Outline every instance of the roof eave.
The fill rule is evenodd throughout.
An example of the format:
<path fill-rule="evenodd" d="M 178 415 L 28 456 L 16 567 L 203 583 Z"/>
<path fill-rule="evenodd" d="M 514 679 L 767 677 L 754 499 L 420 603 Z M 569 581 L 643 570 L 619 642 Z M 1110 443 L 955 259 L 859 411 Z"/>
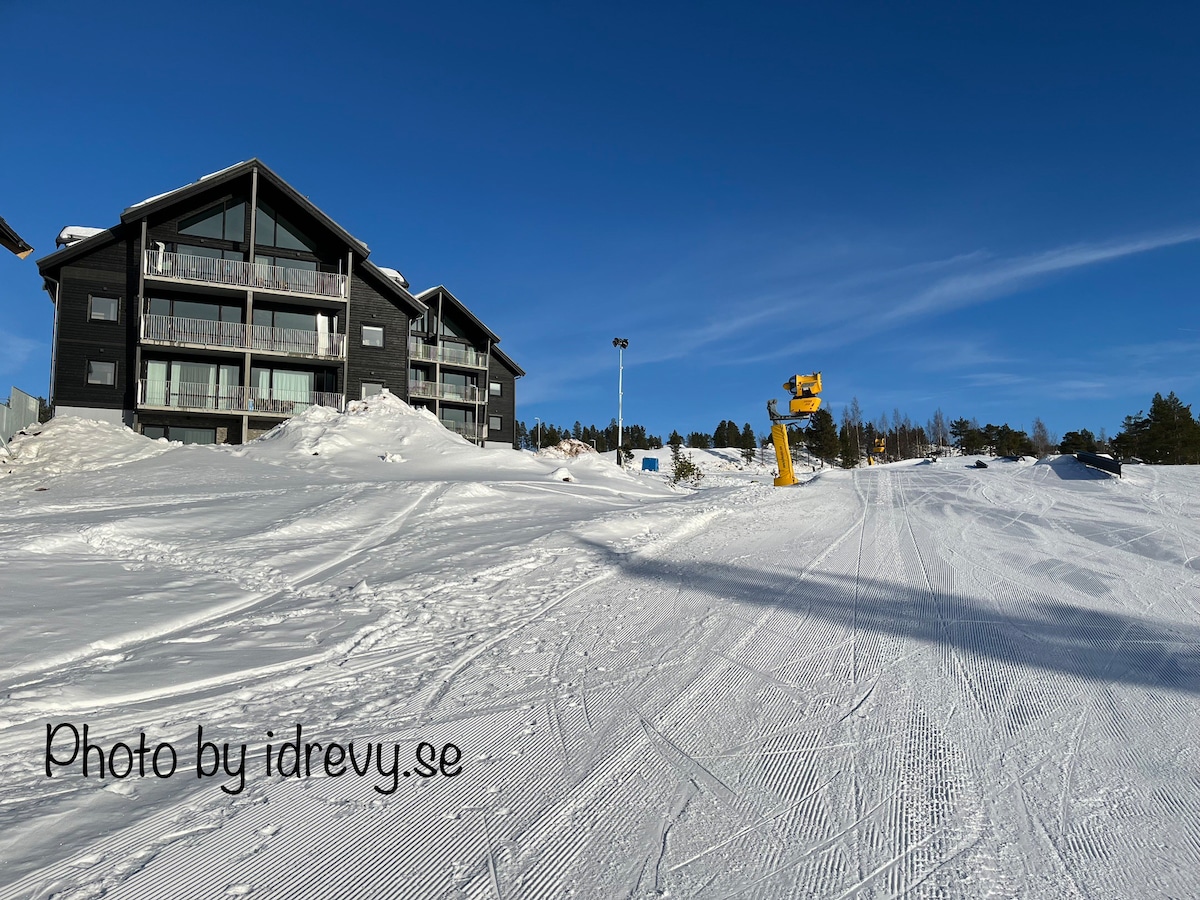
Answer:
<path fill-rule="evenodd" d="M 492 353 L 497 357 L 515 372 L 517 377 L 524 377 L 526 373 L 515 361 L 497 346 L 492 346 Z"/>
<path fill-rule="evenodd" d="M 119 239 L 117 229 L 122 226 L 117 225 L 64 247 L 36 260 L 36 264 L 43 275 L 49 270 L 55 269 L 74 259 L 91 251 Z"/>
<path fill-rule="evenodd" d="M 23 260 L 33 252 L 33 247 L 23 240 L 7 223 L 4 219 L 0 216 L 0 245 L 7 249 Z"/>
<path fill-rule="evenodd" d="M 368 273 L 377 281 L 408 305 L 414 317 L 422 316 L 429 309 L 424 303 L 393 279 L 388 276 L 376 265 L 368 260 L 363 259 L 360 268 Z"/>
<path fill-rule="evenodd" d="M 457 307 L 476 325 L 481 329 L 493 344 L 499 342 L 500 338 L 469 309 L 465 304 L 443 285 L 437 285 L 421 292 L 415 296 L 420 299 L 439 290 L 450 298 Z"/>
<path fill-rule="evenodd" d="M 260 160 L 255 158 L 242 163 L 237 164 L 203 179 L 166 193 L 150 201 L 127 208 L 122 214 L 121 219 L 124 224 L 141 219 L 197 194 L 251 173 L 256 168 L 290 199 L 311 215 L 319 219 L 357 254 L 364 259 L 369 255 L 370 251 L 367 245 L 352 235 Z"/>

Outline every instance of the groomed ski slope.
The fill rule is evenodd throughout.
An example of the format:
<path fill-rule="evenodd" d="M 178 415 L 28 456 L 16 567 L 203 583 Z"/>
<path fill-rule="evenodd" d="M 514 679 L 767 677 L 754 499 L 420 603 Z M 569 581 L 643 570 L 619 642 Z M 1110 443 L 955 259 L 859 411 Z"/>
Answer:
<path fill-rule="evenodd" d="M 800 487 L 774 490 L 751 472 L 712 474 L 695 493 L 667 488 L 661 477 L 622 474 L 601 460 L 563 460 L 472 448 L 394 400 L 344 416 L 314 412 L 244 450 L 169 446 L 62 420 L 26 442 L 0 482 L 0 663 L 0 863 L 5 897 L 535 898 L 700 897 L 1193 897 L 1200 858 L 1200 473 L 1191 468 L 1128 467 L 1123 481 L 1084 468 L 1070 458 L 966 468 L 971 459 L 822 472 Z M 267 729 L 286 736 L 299 722 L 306 740 L 462 747 L 462 775 L 402 780 L 392 796 L 374 790 L 384 777 L 267 778 L 251 758 L 244 791 L 232 797 L 189 767 L 197 724 L 220 741 L 262 749 Z M 42 770 L 46 722 L 90 723 L 94 739 L 170 741 L 185 751 L 175 777 L 115 780 Z"/>

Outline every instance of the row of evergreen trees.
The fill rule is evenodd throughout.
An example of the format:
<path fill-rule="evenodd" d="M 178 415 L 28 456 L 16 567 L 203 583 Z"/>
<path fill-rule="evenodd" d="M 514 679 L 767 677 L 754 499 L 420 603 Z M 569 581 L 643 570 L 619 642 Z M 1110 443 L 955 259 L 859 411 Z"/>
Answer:
<path fill-rule="evenodd" d="M 603 453 L 617 449 L 618 422 L 614 417 L 607 427 L 601 428 L 594 425 L 585 426 L 578 420 L 569 428 L 548 423 L 530 424 L 520 421 L 516 422 L 516 435 L 519 448 L 532 450 L 554 446 L 566 439 L 572 438 L 594 446 L 597 451 Z M 625 448 L 631 450 L 637 449 L 646 450 L 663 448 L 663 441 L 661 437 L 649 434 L 643 425 L 624 423 L 622 436 Z"/>
<path fill-rule="evenodd" d="M 1044 456 L 1050 453 L 1100 452 L 1156 464 L 1200 464 L 1200 421 L 1192 415 L 1191 408 L 1172 392 L 1165 398 L 1158 392 L 1151 401 L 1150 412 L 1126 417 L 1122 431 L 1109 441 L 1101 428 L 1099 439 L 1086 429 L 1068 432 L 1057 442 L 1040 418 L 1035 418 L 1030 433 L 1002 424 L 979 425 L 976 419 L 959 418 L 948 422 L 940 408 L 924 426 L 914 424 L 896 409 L 890 424 L 884 415 L 876 422 L 863 421 L 857 399 L 843 411 L 840 429 L 828 410 L 819 410 L 802 429 L 793 429 L 794 442 L 825 463 L 856 467 L 870 454 L 884 461 L 943 454 L 952 448 L 965 456 L 987 453 L 997 456 Z M 878 438 L 883 438 L 883 454 L 875 452 Z"/>
<path fill-rule="evenodd" d="M 571 429 L 546 423 L 530 425 L 519 420 L 516 424 L 518 445 L 526 450 L 553 446 L 565 439 L 572 438 L 594 445 L 598 452 L 609 452 L 616 449 L 617 433 L 617 422 L 614 418 L 607 427 L 602 429 L 592 425 L 585 426 L 577 420 Z M 673 445 L 702 449 L 721 448 L 756 449 L 761 439 L 748 422 L 740 430 L 733 420 L 722 420 L 712 434 L 697 431 L 689 433 L 686 438 L 674 430 L 667 442 Z M 637 424 L 624 424 L 622 438 L 626 450 L 661 449 L 664 445 L 662 438 L 648 433 L 645 427 Z"/>
<path fill-rule="evenodd" d="M 924 425 L 914 423 L 896 408 L 890 420 L 883 414 L 874 422 L 864 419 L 857 397 L 842 411 L 840 427 L 828 409 L 821 409 L 803 426 L 789 426 L 789 437 L 793 447 L 804 447 L 813 456 L 828 464 L 850 468 L 862 464 L 870 455 L 883 462 L 956 452 L 966 455 L 989 453 L 996 456 L 1044 456 L 1050 453 L 1100 452 L 1156 464 L 1200 464 L 1200 423 L 1173 391 L 1166 398 L 1156 392 L 1148 414 L 1141 411 L 1125 418 L 1122 430 L 1109 441 L 1102 428 L 1098 437 L 1086 429 L 1067 432 L 1059 442 L 1037 417 L 1029 433 L 1002 423 L 981 425 L 974 418 L 947 419 L 939 408 Z M 722 420 L 712 434 L 694 431 L 685 436 L 673 430 L 667 442 L 673 447 L 712 448 L 740 448 L 748 455 L 770 441 L 765 433 L 756 433 L 749 422 L 739 429 L 733 420 Z M 517 432 L 521 447 L 553 446 L 568 436 L 593 444 L 600 453 L 616 449 L 617 424 L 614 418 L 606 429 L 577 423 L 570 429 L 542 423 L 539 443 L 536 429 L 518 421 Z M 662 438 L 649 434 L 642 425 L 626 424 L 623 437 L 626 449 L 662 449 Z M 880 440 L 884 451 L 876 452 Z"/>

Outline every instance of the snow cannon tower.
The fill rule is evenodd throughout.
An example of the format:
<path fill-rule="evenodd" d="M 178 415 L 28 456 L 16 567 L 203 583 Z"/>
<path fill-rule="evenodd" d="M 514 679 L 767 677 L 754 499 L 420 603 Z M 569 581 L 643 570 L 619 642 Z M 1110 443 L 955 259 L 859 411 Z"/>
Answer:
<path fill-rule="evenodd" d="M 776 399 L 768 401 L 768 413 L 772 423 L 772 434 L 779 474 L 774 480 L 775 486 L 789 486 L 798 483 L 794 473 L 788 440 L 786 422 L 808 420 L 819 408 L 821 400 L 817 395 L 821 393 L 822 387 L 821 372 L 817 372 L 807 375 L 795 375 L 782 386 L 792 394 L 788 416 L 778 413 Z"/>
<path fill-rule="evenodd" d="M 875 439 L 873 449 L 873 454 L 868 456 L 868 461 L 869 465 L 874 465 L 876 456 L 882 458 L 886 451 L 885 437 L 880 436 Z"/>

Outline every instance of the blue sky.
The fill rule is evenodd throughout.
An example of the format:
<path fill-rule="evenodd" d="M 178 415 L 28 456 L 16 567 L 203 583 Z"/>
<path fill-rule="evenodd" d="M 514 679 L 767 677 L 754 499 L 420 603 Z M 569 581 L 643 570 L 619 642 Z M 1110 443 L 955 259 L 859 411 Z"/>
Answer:
<path fill-rule="evenodd" d="M 764 406 L 791 374 L 821 369 L 835 415 L 856 395 L 868 419 L 899 409 L 921 423 L 935 411 L 1027 428 L 1038 415 L 1057 433 L 1084 427 L 1113 433 L 1158 390 L 1200 404 L 1200 209 L 1200 58 L 1193 43 L 1200 21 L 1195 5 L 1039 4 L 503 4 L 279 3 L 134 6 L 0 3 L 6 84 L 0 103 L 1 215 L 44 256 L 63 225 L 112 226 L 125 206 L 257 155 L 372 249 L 372 261 L 401 269 L 417 290 L 443 282 L 502 337 L 504 347 L 529 373 L 517 388 L 520 418 L 604 424 L 616 414 L 616 336 L 626 337 L 625 417 L 660 433 L 712 429 L 725 418 L 767 429 Z M 52 308 L 32 261 L 0 256 L 0 379 L 38 394 L 47 390 Z"/>

